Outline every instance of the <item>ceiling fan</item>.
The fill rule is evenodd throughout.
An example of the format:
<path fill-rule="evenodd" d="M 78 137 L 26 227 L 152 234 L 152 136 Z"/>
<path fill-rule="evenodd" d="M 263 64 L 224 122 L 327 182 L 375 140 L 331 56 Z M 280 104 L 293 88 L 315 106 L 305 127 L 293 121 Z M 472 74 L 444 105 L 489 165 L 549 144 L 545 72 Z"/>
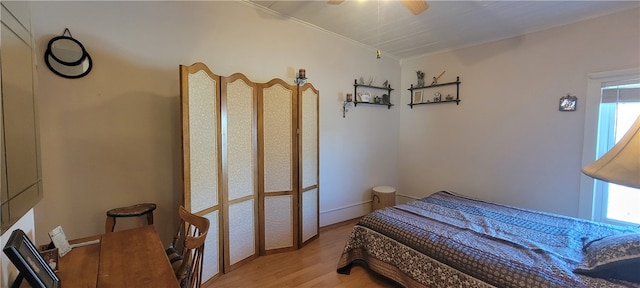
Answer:
<path fill-rule="evenodd" d="M 423 12 L 429 8 L 429 4 L 425 1 L 423 0 L 401 0 L 402 3 L 415 15 L 417 15 Z M 343 0 L 328 0 L 328 4 L 335 5 L 337 5 L 345 1 Z"/>

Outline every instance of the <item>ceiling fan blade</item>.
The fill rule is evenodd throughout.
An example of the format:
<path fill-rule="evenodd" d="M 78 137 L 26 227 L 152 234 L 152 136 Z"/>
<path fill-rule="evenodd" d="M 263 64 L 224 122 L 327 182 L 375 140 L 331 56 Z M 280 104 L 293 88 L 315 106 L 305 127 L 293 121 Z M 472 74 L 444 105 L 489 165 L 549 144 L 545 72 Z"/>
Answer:
<path fill-rule="evenodd" d="M 345 0 L 328 0 L 328 2 L 327 0 L 328 4 L 332 5 L 336 5 L 340 4 Z"/>
<path fill-rule="evenodd" d="M 417 15 L 423 12 L 429 8 L 429 5 L 426 1 L 422 0 L 401 0 L 402 3 L 415 15 Z"/>

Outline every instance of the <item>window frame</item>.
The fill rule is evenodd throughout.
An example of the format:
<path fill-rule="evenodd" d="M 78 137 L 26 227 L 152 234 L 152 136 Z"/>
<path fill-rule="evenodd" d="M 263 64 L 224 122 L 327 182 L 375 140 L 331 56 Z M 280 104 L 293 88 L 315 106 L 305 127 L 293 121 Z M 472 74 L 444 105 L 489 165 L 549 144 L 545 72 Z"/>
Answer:
<path fill-rule="evenodd" d="M 640 68 L 629 69 L 592 73 L 588 75 L 587 91 L 585 102 L 585 114 L 584 135 L 582 161 L 581 168 L 596 160 L 596 154 L 598 125 L 602 84 L 607 82 L 620 81 L 640 78 Z M 597 185 L 602 185 L 603 181 L 597 181 L 581 172 L 578 217 L 586 219 L 616 224 L 629 224 L 626 222 L 616 221 L 605 217 L 604 212 L 606 201 L 606 193 L 596 194 L 594 188 Z"/>

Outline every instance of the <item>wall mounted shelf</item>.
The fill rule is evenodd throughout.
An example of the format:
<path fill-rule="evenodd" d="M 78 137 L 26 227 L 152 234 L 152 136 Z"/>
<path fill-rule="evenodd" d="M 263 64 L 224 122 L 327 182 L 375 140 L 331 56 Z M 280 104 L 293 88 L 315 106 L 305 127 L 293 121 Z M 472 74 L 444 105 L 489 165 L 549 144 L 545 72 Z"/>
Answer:
<path fill-rule="evenodd" d="M 387 85 L 387 87 L 379 86 L 366 85 L 362 84 L 358 84 L 358 80 L 356 78 L 354 81 L 354 96 L 355 98 L 353 102 L 355 107 L 359 104 L 378 105 L 380 105 L 387 106 L 389 110 L 390 108 L 395 105 L 390 102 L 391 92 L 395 89 L 392 89 L 390 85 Z M 381 98 L 379 103 L 372 102 L 360 101 L 358 99 L 357 93 L 359 88 L 368 88 L 382 90 L 386 90 L 388 94 L 389 98 L 389 99 L 388 103 L 385 103 Z M 370 101 L 374 101 L 373 97 Z"/>
<path fill-rule="evenodd" d="M 410 89 L 408 89 L 411 93 L 410 103 L 408 104 L 412 109 L 414 105 L 433 104 L 456 103 L 458 106 L 460 102 L 459 95 L 459 86 L 461 83 L 458 76 L 456 77 L 456 81 L 452 82 L 437 84 L 433 84 L 428 86 L 420 87 L 414 87 L 412 83 Z M 447 99 L 436 101 L 426 102 L 422 102 L 414 103 L 414 91 L 419 90 L 428 89 L 438 87 L 446 86 L 450 86 L 455 84 L 456 88 L 456 92 L 455 99 Z"/>

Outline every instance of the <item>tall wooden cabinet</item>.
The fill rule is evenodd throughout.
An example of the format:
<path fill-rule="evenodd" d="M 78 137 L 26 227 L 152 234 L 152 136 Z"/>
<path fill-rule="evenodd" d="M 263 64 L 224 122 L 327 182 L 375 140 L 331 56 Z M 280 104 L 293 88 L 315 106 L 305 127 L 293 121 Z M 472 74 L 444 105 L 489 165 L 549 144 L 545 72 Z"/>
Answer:
<path fill-rule="evenodd" d="M 319 200 L 318 173 L 318 91 L 309 84 L 301 86 L 291 85 L 280 79 L 275 79 L 265 83 L 254 83 L 239 72 L 228 77 L 215 75 L 202 63 L 180 67 L 183 147 L 184 202 L 186 209 L 212 221 L 205 247 L 203 279 L 207 280 L 229 271 L 261 255 L 297 249 L 318 236 L 318 204 Z"/>
<path fill-rule="evenodd" d="M 6 231 L 38 203 L 43 196 L 37 101 L 36 102 L 35 55 L 35 43 L 32 36 L 30 5 L 27 1 L 0 1 L 0 149 L 1 153 L 0 160 L 0 234 Z"/>

